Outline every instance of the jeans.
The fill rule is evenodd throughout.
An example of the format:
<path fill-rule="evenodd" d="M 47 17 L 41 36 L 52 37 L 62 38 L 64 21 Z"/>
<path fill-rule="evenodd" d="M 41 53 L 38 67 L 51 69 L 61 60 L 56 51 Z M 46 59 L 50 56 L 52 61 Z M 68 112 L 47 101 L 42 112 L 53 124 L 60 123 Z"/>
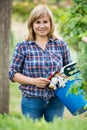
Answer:
<path fill-rule="evenodd" d="M 37 119 L 41 119 L 44 115 L 45 120 L 48 122 L 49 122 L 53 121 L 54 117 L 58 117 L 62 118 L 64 113 L 64 106 L 61 102 L 57 97 L 54 97 L 50 99 L 48 105 L 43 99 L 39 98 L 32 98 L 24 97 L 23 95 L 21 103 L 21 109 L 24 116 L 28 116 L 31 117 L 33 120 Z"/>

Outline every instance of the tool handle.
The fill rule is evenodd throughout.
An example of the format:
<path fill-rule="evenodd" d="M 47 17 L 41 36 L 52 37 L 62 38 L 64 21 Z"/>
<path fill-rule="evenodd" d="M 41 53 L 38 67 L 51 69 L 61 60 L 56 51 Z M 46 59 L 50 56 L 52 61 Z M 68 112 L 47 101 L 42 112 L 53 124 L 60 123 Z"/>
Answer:
<path fill-rule="evenodd" d="M 50 81 L 51 79 L 54 75 L 55 75 L 56 71 L 52 72 L 48 78 Z"/>

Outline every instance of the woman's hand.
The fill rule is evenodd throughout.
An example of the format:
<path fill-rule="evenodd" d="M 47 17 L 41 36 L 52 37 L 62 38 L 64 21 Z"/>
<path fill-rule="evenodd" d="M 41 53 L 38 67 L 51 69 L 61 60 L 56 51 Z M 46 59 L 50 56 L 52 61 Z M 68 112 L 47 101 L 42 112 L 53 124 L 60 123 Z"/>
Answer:
<path fill-rule="evenodd" d="M 41 88 L 45 88 L 50 82 L 50 80 L 46 78 L 40 77 L 36 78 L 24 76 L 23 74 L 17 73 L 16 73 L 13 78 L 13 81 L 17 82 L 21 84 L 28 85 L 28 84 L 37 86 L 37 87 Z"/>
<path fill-rule="evenodd" d="M 36 86 L 40 88 L 45 88 L 50 82 L 51 81 L 46 78 L 40 77 L 38 78 L 34 78 L 34 80 L 33 84 Z"/>

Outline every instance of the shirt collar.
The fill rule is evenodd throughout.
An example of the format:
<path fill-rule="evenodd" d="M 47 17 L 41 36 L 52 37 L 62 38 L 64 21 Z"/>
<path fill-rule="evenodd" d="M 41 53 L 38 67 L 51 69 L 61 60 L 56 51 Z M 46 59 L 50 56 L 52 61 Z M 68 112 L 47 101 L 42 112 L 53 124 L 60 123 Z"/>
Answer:
<path fill-rule="evenodd" d="M 48 43 L 53 42 L 53 40 L 54 39 L 50 38 L 48 39 Z M 29 44 L 35 43 L 35 41 L 31 40 L 33 41 L 28 41 Z"/>
<path fill-rule="evenodd" d="M 36 43 L 33 41 L 28 41 L 29 44 Z"/>

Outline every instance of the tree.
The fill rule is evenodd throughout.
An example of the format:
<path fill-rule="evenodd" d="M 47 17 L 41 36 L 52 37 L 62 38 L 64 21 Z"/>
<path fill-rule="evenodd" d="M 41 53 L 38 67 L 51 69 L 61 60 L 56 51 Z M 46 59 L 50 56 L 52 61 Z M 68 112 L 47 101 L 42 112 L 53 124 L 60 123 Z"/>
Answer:
<path fill-rule="evenodd" d="M 12 4 L 12 0 L 0 0 L 0 112 L 1 114 L 8 113 L 9 113 L 9 82 L 8 75 L 9 59 L 9 53 L 10 37 L 10 30 L 11 20 Z"/>

